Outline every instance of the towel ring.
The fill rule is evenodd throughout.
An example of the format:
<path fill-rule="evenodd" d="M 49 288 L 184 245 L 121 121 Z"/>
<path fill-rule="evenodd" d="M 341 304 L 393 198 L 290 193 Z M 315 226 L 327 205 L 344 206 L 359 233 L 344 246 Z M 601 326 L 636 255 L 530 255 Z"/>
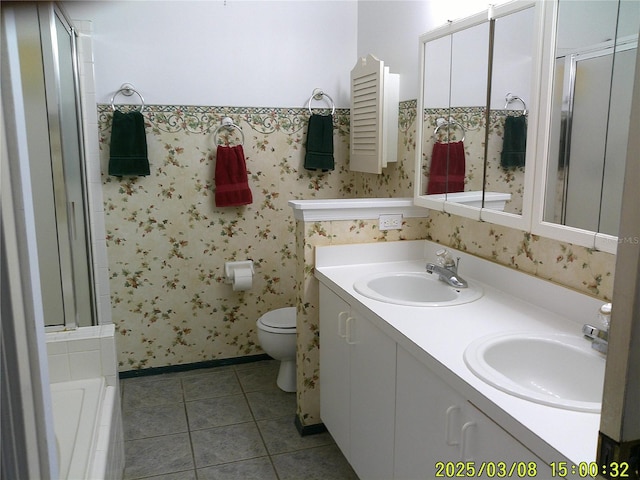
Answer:
<path fill-rule="evenodd" d="M 463 136 L 461 140 L 459 140 L 463 142 L 465 140 L 466 132 L 465 128 L 462 125 L 451 118 L 450 118 L 448 122 L 446 119 L 442 118 L 438 118 L 436 121 L 436 127 L 433 134 L 435 136 L 440 128 L 444 126 L 448 126 L 452 125 L 456 126 L 462 130 L 463 134 Z"/>
<path fill-rule="evenodd" d="M 315 100 L 319 101 L 323 99 L 323 97 L 327 97 L 329 99 L 332 110 L 331 112 L 332 116 L 335 112 L 335 104 L 332 98 L 327 94 L 317 87 L 313 92 L 307 103 L 308 103 L 308 109 L 310 114 L 312 114 L 311 101 L 315 99 Z"/>
<path fill-rule="evenodd" d="M 233 120 L 229 117 L 224 117 L 220 126 L 217 127 L 213 134 L 214 140 L 220 129 L 225 128 L 230 131 L 235 128 L 240 132 L 241 138 L 241 145 L 244 145 L 245 139 L 243 131 L 240 127 L 233 123 Z"/>
<path fill-rule="evenodd" d="M 144 109 L 145 105 L 144 103 L 144 99 L 141 94 L 137 91 L 135 89 L 132 84 L 125 83 L 118 89 L 110 99 L 110 103 L 112 111 L 116 111 L 116 107 L 114 101 L 117 95 L 121 93 L 126 96 L 130 96 L 134 94 L 138 95 L 140 99 L 141 103 L 139 112 L 142 113 Z"/>
<path fill-rule="evenodd" d="M 518 96 L 511 94 L 513 93 L 508 93 L 505 97 L 505 101 L 506 101 L 504 109 L 507 109 L 510 103 L 515 102 L 513 101 L 518 101 L 522 103 L 523 107 L 522 115 L 526 115 L 528 112 L 526 104 L 523 99 Z"/>

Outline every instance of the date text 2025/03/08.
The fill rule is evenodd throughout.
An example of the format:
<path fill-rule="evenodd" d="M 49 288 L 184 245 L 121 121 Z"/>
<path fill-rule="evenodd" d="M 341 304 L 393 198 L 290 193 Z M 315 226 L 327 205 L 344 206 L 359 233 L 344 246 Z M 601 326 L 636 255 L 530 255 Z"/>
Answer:
<path fill-rule="evenodd" d="M 538 474 L 538 466 L 536 462 L 475 462 L 470 461 L 466 462 L 435 462 L 435 478 L 478 478 L 484 475 L 490 478 L 536 478 Z M 566 462 L 552 462 L 550 466 L 552 478 L 563 478 L 570 474 L 577 475 L 581 478 L 595 478 L 600 474 L 607 475 L 611 478 L 630 478 L 629 464 L 625 462 L 613 462 L 607 465 L 600 465 L 595 462 L 581 462 L 577 464 Z"/>

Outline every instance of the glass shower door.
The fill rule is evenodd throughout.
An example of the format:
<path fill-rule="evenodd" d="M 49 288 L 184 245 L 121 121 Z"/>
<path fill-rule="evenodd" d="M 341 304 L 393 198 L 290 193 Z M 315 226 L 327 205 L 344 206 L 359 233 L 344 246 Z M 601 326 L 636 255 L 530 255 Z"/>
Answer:
<path fill-rule="evenodd" d="M 54 10 L 55 24 L 55 36 L 58 54 L 58 101 L 62 162 L 66 195 L 66 207 L 68 219 L 68 230 L 71 254 L 71 263 L 76 322 L 78 326 L 92 325 L 93 313 L 92 309 L 93 301 L 91 266 L 89 249 L 91 245 L 88 231 L 87 200 L 86 194 L 82 134 L 82 124 L 80 116 L 79 87 L 78 83 L 76 41 L 75 31 L 67 24 L 58 11 Z"/>
<path fill-rule="evenodd" d="M 58 271 L 52 270 L 41 272 L 42 291 L 45 302 L 45 326 L 63 326 L 67 328 L 92 325 L 94 321 L 93 281 L 91 243 L 88 227 L 89 223 L 81 113 L 75 31 L 59 9 L 52 3 L 38 4 L 38 17 L 41 41 L 45 99 L 50 155 L 50 165 L 44 165 L 44 159 L 34 160 L 40 162 L 39 168 L 50 171 L 50 185 L 43 186 L 43 190 L 52 191 L 55 214 L 54 230 L 50 225 L 39 236 L 39 244 L 48 236 L 50 245 L 39 245 L 40 251 L 45 251 L 44 257 L 58 257 L 47 263 L 58 265 Z M 59 288 L 62 294 L 62 311 L 48 312 L 46 299 L 51 296 L 49 289 L 55 294 Z M 34 202 L 42 204 L 37 193 Z M 42 175 L 44 183 L 48 181 L 47 175 Z M 60 302 L 48 298 L 54 304 Z M 57 252 L 52 247 L 57 244 Z"/>

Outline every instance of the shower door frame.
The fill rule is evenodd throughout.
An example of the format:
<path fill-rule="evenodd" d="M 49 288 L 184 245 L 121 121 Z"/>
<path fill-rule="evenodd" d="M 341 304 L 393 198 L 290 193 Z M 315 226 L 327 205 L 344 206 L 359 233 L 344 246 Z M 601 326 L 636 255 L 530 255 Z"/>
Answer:
<path fill-rule="evenodd" d="M 25 3 L 24 10 L 18 9 L 22 17 L 20 39 L 25 44 L 24 53 L 20 54 L 26 117 L 29 127 L 27 138 L 34 204 L 36 208 L 36 232 L 46 331 L 53 331 L 95 325 L 98 319 L 96 301 L 86 164 L 76 38 L 77 32 L 60 6 L 52 2 Z"/>

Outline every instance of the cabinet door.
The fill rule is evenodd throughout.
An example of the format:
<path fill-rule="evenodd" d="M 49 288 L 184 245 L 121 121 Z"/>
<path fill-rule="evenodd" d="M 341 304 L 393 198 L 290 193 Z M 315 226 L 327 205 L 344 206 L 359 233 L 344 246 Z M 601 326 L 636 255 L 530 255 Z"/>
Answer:
<path fill-rule="evenodd" d="M 349 305 L 325 286 L 320 284 L 320 373 L 320 412 L 322 420 L 347 459 L 350 455 L 350 424 L 349 411 L 350 405 L 349 362 L 349 346 L 346 341 L 346 324 L 350 311 Z"/>
<path fill-rule="evenodd" d="M 360 479 L 390 479 L 393 475 L 393 463 L 395 408 L 396 343 L 366 318 L 352 309 L 350 318 L 347 323 L 347 342 L 349 343 L 351 368 L 350 372 L 351 388 L 350 410 L 351 414 L 351 453 L 350 462 Z"/>
<path fill-rule="evenodd" d="M 397 357 L 397 380 L 394 478 L 410 480 L 435 478 L 435 462 L 458 461 L 461 442 L 461 433 L 466 400 L 403 348 L 398 348 Z"/>
<path fill-rule="evenodd" d="M 451 463 L 440 473 L 450 477 L 456 472 L 477 478 L 496 478 L 500 476 L 511 478 L 551 478 L 551 469 L 523 445 L 484 414 L 419 361 L 405 350 L 398 348 L 397 359 L 396 427 L 395 442 L 394 479 L 435 479 L 437 462 Z M 461 462 L 467 462 L 476 470 L 472 473 Z"/>
<path fill-rule="evenodd" d="M 501 475 L 500 471 L 489 470 L 495 465 L 506 469 L 504 477 L 515 478 L 552 478 L 550 467 L 507 432 L 474 406 L 468 403 L 465 408 L 465 419 L 461 434 L 461 445 L 460 460 L 464 462 L 471 461 L 478 470 L 484 463 L 485 469 L 485 474 L 474 476 L 478 478 L 495 478 Z"/>

